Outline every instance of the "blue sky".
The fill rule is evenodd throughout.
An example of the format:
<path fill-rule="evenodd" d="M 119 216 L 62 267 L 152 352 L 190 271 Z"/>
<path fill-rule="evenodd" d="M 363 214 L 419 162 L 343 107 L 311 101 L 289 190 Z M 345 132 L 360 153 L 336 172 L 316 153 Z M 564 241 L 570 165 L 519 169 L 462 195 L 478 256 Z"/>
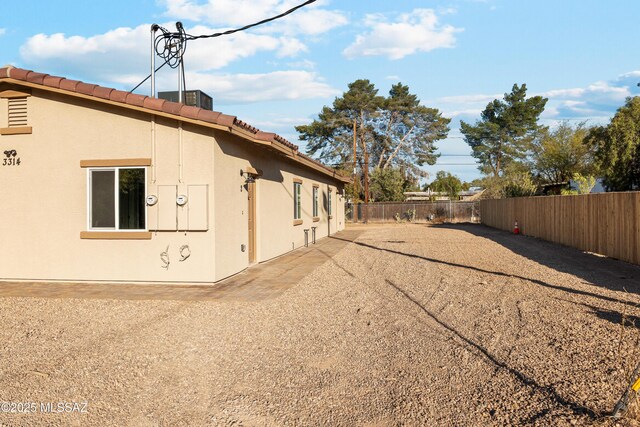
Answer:
<path fill-rule="evenodd" d="M 460 137 L 459 120 L 474 122 L 487 103 L 509 91 L 514 83 L 526 83 L 530 95 L 539 94 L 550 98 L 542 122 L 553 127 L 559 120 L 606 123 L 628 96 L 637 95 L 640 76 L 637 44 L 640 39 L 640 2 L 629 0 L 607 2 L 600 0 L 462 0 L 442 1 L 320 0 L 280 21 L 228 37 L 190 42 L 186 53 L 187 89 L 202 89 L 214 98 L 214 109 L 231 114 L 263 130 L 277 132 L 300 146 L 294 126 L 310 122 L 324 105 L 328 105 L 347 88 L 347 84 L 361 77 L 371 80 L 383 95 L 398 81 L 409 86 L 425 105 L 439 109 L 452 120 L 450 137 L 438 144 L 441 159 L 426 171 L 448 170 L 466 180 L 480 176 L 468 147 Z M 179 19 L 190 34 L 203 34 L 236 27 L 278 14 L 303 0 L 233 0 L 45 1 L 3 2 L 0 17 L 0 64 L 7 64 L 128 90 L 149 73 L 149 25 L 155 22 L 172 30 Z M 176 90 L 176 71 L 163 69 L 158 76 L 158 90 Z M 148 93 L 149 85 L 141 86 L 140 93 Z"/>

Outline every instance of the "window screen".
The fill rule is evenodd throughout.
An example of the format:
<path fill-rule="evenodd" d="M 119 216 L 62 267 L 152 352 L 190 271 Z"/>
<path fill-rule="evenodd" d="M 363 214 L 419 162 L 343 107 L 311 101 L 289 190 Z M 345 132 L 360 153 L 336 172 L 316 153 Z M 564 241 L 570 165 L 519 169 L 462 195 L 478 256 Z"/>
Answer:
<path fill-rule="evenodd" d="M 313 215 L 314 217 L 318 217 L 318 198 L 319 188 L 317 187 L 313 187 Z"/>
<path fill-rule="evenodd" d="M 115 196 L 114 182 L 115 170 L 93 170 L 91 173 L 91 228 L 115 228 Z"/>
<path fill-rule="evenodd" d="M 301 219 L 301 183 L 294 183 L 294 219 Z"/>

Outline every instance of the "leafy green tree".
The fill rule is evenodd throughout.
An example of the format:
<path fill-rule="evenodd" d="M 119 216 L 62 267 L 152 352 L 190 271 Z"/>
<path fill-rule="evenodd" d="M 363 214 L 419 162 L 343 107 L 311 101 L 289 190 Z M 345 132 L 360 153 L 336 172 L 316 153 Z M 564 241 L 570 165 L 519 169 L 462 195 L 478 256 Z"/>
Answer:
<path fill-rule="evenodd" d="M 568 182 L 575 174 L 586 175 L 592 174 L 594 170 L 593 159 L 593 147 L 584 142 L 590 131 L 585 122 L 572 126 L 567 122 L 563 122 L 553 131 L 546 130 L 534 141 L 532 151 L 532 168 L 542 182 L 551 183 L 557 183 Z"/>
<path fill-rule="evenodd" d="M 375 169 L 371 174 L 371 184 L 370 189 L 372 197 L 376 201 L 404 201 L 405 181 L 405 177 L 400 169 L 394 168 L 389 168 L 387 169 Z"/>
<path fill-rule="evenodd" d="M 448 172 L 444 171 L 438 171 L 434 180 L 429 186 L 431 190 L 435 192 L 446 193 L 451 199 L 457 198 L 458 193 L 463 190 L 463 185 L 460 179 L 456 176 Z"/>
<path fill-rule="evenodd" d="M 369 80 L 356 80 L 342 96 L 334 100 L 332 107 L 324 106 L 317 119 L 310 124 L 296 127 L 300 139 L 307 142 L 307 153 L 315 158 L 349 171 L 352 167 L 354 122 L 357 142 L 356 168 L 365 175 L 372 170 L 398 168 L 413 179 L 424 174 L 419 167 L 425 164 L 434 164 L 437 157 L 435 142 L 447 136 L 450 119 L 442 117 L 439 110 L 422 106 L 416 95 L 411 94 L 408 87 L 400 83 L 393 85 L 387 98 L 377 95 L 378 91 Z"/>
<path fill-rule="evenodd" d="M 594 147 L 596 163 L 603 178 L 603 183 L 607 191 L 627 191 L 640 189 L 640 97 L 627 98 L 625 105 L 618 109 L 615 115 L 607 126 L 599 126 L 592 129 L 587 138 L 587 143 Z"/>
<path fill-rule="evenodd" d="M 384 102 L 384 98 L 377 95 L 378 90 L 369 80 L 359 79 L 348 85 L 348 91 L 334 100 L 333 107 L 324 106 L 317 119 L 308 125 L 295 126 L 301 140 L 307 142 L 307 153 L 322 161 L 333 165 L 347 167 L 353 160 L 353 135 L 355 122 L 359 154 L 357 158 L 361 168 L 364 161 L 364 152 L 368 155 L 374 140 L 374 134 L 373 119 Z"/>
<path fill-rule="evenodd" d="M 523 161 L 530 149 L 533 140 L 543 128 L 538 124 L 538 120 L 545 107 L 547 99 L 539 96 L 526 98 L 526 84 L 518 85 L 514 84 L 511 93 L 505 93 L 503 100 L 495 100 L 489 103 L 481 114 L 481 119 L 473 125 L 461 121 L 461 130 L 467 143 L 473 149 L 472 155 L 480 161 L 480 170 L 485 174 L 500 177 L 510 163 Z"/>
<path fill-rule="evenodd" d="M 589 194 L 594 187 L 596 183 L 596 178 L 593 176 L 584 176 L 579 173 L 575 173 L 572 178 L 574 182 L 578 188 L 576 190 L 570 189 L 562 189 L 561 192 L 562 195 L 568 195 Z"/>
<path fill-rule="evenodd" d="M 450 119 L 442 117 L 441 113 L 436 109 L 422 106 L 416 95 L 411 94 L 408 86 L 398 83 L 392 87 L 380 111 L 375 124 L 379 137 L 379 141 L 375 146 L 376 169 L 386 169 L 390 167 L 398 166 L 408 171 L 412 176 L 425 176 L 419 168 L 425 164 L 434 164 L 437 158 L 435 154 L 435 141 L 446 138 L 449 130 Z"/>
<path fill-rule="evenodd" d="M 537 187 L 534 183 L 531 176 L 527 171 L 508 174 L 504 179 L 503 189 L 504 197 L 526 197 L 535 195 L 537 191 Z"/>

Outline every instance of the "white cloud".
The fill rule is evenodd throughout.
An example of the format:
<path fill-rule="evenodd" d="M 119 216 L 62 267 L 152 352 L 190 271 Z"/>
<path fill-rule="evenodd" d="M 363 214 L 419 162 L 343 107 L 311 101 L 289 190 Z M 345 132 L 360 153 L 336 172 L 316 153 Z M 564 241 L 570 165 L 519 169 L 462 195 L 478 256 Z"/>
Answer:
<path fill-rule="evenodd" d="M 99 79 L 107 79 L 111 76 L 123 73 L 143 73 L 149 68 L 149 25 L 142 25 L 135 28 L 120 28 L 101 34 L 89 37 L 73 36 L 68 37 L 61 33 L 49 35 L 38 34 L 31 37 L 20 47 L 20 54 L 25 63 L 37 70 L 50 70 L 50 72 L 64 73 L 77 76 L 89 74 Z"/>
<path fill-rule="evenodd" d="M 444 111 L 443 114 L 446 117 L 452 118 L 477 117 L 481 115 L 482 109 L 463 109 L 465 110 Z"/>
<path fill-rule="evenodd" d="M 259 128 L 269 129 L 274 130 L 285 129 L 288 131 L 294 126 L 306 124 L 310 123 L 312 119 L 305 117 L 275 117 L 264 120 L 257 119 L 251 120 L 246 120 L 251 124 Z"/>
<path fill-rule="evenodd" d="M 239 27 L 276 16 L 300 4 L 298 0 L 209 0 L 205 2 L 200 2 L 192 0 L 164 0 L 163 3 L 166 7 L 165 15 L 172 18 L 188 20 L 195 22 L 205 22 L 212 25 Z M 256 31 L 281 33 L 289 36 L 298 34 L 315 35 L 323 33 L 339 26 L 345 25 L 348 21 L 344 13 L 334 10 L 320 9 L 324 2 L 318 2 L 300 9 L 285 17 L 268 24 L 264 27 L 258 27 Z"/>
<path fill-rule="evenodd" d="M 316 68 L 316 63 L 312 61 L 307 59 L 303 59 L 303 60 L 288 63 L 287 66 L 291 68 L 303 69 L 312 70 Z"/>
<path fill-rule="evenodd" d="M 232 104 L 279 100 L 291 100 L 317 98 L 325 98 L 338 95 L 340 91 L 327 84 L 315 73 L 307 71 L 278 71 L 269 73 L 245 74 L 223 74 L 187 73 L 187 80 L 190 87 L 200 89 L 214 96 L 214 103 Z"/>
<path fill-rule="evenodd" d="M 293 38 L 281 37 L 279 40 L 281 44 L 277 56 L 280 57 L 293 57 L 302 52 L 308 52 L 307 46 L 297 39 Z"/>
<path fill-rule="evenodd" d="M 311 10 L 301 12 L 296 15 L 290 15 L 282 21 L 285 25 L 285 33 L 297 33 L 309 35 L 318 35 L 329 31 L 335 28 L 346 25 L 348 21 L 347 17 L 342 12 L 317 9 L 309 9 Z"/>
<path fill-rule="evenodd" d="M 26 64 L 37 69 L 48 70 L 75 75 L 89 74 L 100 80 L 110 80 L 117 81 L 119 75 L 139 74 L 143 78 L 149 67 L 149 25 L 141 25 L 135 28 L 120 28 L 101 34 L 88 37 L 70 36 L 60 33 L 50 35 L 40 34 L 30 37 L 20 49 L 21 56 Z M 188 42 L 187 52 L 185 56 L 185 66 L 189 69 L 197 71 L 220 69 L 235 61 L 253 56 L 260 52 L 273 51 L 280 57 L 290 57 L 307 50 L 306 46 L 296 38 L 276 37 L 270 35 L 241 32 L 229 36 Z M 188 28 L 188 32 L 212 32 L 213 29 L 202 26 Z M 162 64 L 161 60 L 157 58 L 157 65 Z"/>
<path fill-rule="evenodd" d="M 399 81 L 401 80 L 399 76 L 397 75 L 388 75 L 390 76 L 386 76 L 385 79 L 395 81 Z"/>
<path fill-rule="evenodd" d="M 455 46 L 455 33 L 462 31 L 462 29 L 447 25 L 440 25 L 438 17 L 433 9 L 414 9 L 411 13 L 401 14 L 396 22 L 390 23 L 384 16 L 379 14 L 365 16 L 365 25 L 371 30 L 357 36 L 355 41 L 342 52 L 348 59 L 360 56 L 384 56 L 394 60 L 419 52 L 427 52 L 440 48 L 451 48 Z"/>
<path fill-rule="evenodd" d="M 6 29 L 4 28 L 0 28 L 0 36 L 4 35 L 6 33 Z"/>
<path fill-rule="evenodd" d="M 563 120 L 586 120 L 590 123 L 602 123 L 611 118 L 617 109 L 624 104 L 626 98 L 640 92 L 637 86 L 640 76 L 640 71 L 634 71 L 620 75 L 616 79 L 599 81 L 580 87 L 554 89 L 536 93 L 529 91 L 528 96 L 540 95 L 549 99 L 540 119 L 553 124 Z M 488 95 L 484 94 L 471 94 L 438 98 L 430 102 L 445 112 L 444 116 L 469 121 L 478 120 L 482 111 L 488 103 L 495 99 L 503 99 L 503 94 Z"/>
<path fill-rule="evenodd" d="M 504 96 L 501 94 L 492 95 L 480 94 L 474 94 L 470 95 L 464 95 L 444 97 L 438 98 L 437 102 L 441 103 L 452 104 L 463 104 L 478 103 L 482 103 L 486 104 L 492 101 L 492 100 L 501 98 Z"/>

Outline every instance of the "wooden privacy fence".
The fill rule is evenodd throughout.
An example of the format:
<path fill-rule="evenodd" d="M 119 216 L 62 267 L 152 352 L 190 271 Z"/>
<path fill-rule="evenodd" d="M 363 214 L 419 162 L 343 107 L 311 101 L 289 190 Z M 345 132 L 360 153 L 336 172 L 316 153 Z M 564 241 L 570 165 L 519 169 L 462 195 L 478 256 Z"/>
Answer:
<path fill-rule="evenodd" d="M 345 207 L 346 219 L 351 222 L 368 220 L 370 222 L 387 222 L 400 221 L 423 222 L 479 222 L 479 202 L 451 201 L 437 201 L 433 202 L 381 202 L 365 204 L 355 204 L 347 203 Z"/>
<path fill-rule="evenodd" d="M 640 264 L 640 192 L 625 192 L 623 193 L 604 193 L 569 196 L 553 196 L 482 200 L 480 207 L 483 224 L 512 232 L 516 219 L 521 233 L 539 238 L 633 263 Z"/>

